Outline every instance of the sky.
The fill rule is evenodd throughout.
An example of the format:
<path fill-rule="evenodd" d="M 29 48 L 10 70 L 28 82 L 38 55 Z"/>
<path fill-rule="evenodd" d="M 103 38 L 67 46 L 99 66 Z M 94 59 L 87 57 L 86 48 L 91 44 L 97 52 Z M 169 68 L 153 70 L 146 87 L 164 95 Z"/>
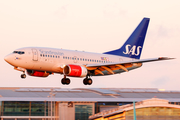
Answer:
<path fill-rule="evenodd" d="M 180 90 L 180 75 L 179 71 L 180 63 L 180 13 L 179 0 L 175 0 L 171 1 L 167 0 L 92 0 L 33 0 L 29 1 L 21 0 L 1 0 L 0 3 L 0 87 L 49 87 L 72 88 L 151 88 L 155 88 L 169 90 Z M 14 70 L 13 66 L 10 65 L 4 61 L 4 57 L 18 48 L 33 46 L 36 47 L 49 47 L 101 53 L 120 48 L 140 22 L 145 17 L 150 18 L 150 21 L 141 57 L 142 58 L 168 57 L 177 58 L 172 60 L 148 63 L 144 63 L 142 67 L 125 73 L 100 77 L 92 77 L 94 83 L 90 86 L 85 86 L 83 83 L 83 78 L 71 78 L 71 85 L 61 85 L 61 80 L 63 76 L 58 74 L 52 75 L 46 78 L 33 77 L 29 76 L 25 79 L 20 79 L 21 72 Z"/>

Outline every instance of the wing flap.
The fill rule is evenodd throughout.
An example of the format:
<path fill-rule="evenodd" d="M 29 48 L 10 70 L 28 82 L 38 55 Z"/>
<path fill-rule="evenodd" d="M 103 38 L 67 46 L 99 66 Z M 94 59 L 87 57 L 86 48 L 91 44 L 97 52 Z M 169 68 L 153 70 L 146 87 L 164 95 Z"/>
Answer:
<path fill-rule="evenodd" d="M 95 72 L 96 76 L 98 74 L 104 75 L 101 70 L 96 69 Z"/>
<path fill-rule="evenodd" d="M 94 70 L 95 74 L 96 75 L 101 74 L 99 75 L 104 75 L 103 71 L 107 71 L 109 75 L 110 74 L 115 74 L 114 72 L 115 70 L 119 70 L 121 69 L 126 72 L 130 71 L 128 69 L 128 68 L 131 69 L 132 67 L 136 67 L 137 68 L 142 66 L 142 63 L 149 62 L 157 61 L 166 60 L 174 59 L 175 58 L 160 57 L 159 58 L 143 59 L 139 60 L 135 60 L 122 62 L 110 63 L 94 64 L 90 64 L 86 65 L 86 68 L 89 70 Z"/>
<path fill-rule="evenodd" d="M 114 74 L 114 72 L 109 68 L 105 66 L 102 66 L 100 67 L 106 70 L 111 74 Z"/>
<path fill-rule="evenodd" d="M 117 66 L 121 69 L 122 69 L 127 72 L 128 72 L 127 68 L 120 64 L 117 64 L 119 65 L 115 65 Z"/>

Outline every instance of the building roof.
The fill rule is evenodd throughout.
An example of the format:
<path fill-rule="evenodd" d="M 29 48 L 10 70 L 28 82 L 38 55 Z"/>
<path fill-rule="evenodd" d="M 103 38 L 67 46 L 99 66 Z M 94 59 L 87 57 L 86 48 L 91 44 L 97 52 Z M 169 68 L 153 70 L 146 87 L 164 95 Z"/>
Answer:
<path fill-rule="evenodd" d="M 177 105 L 169 104 L 169 101 L 164 99 L 152 98 L 153 99 L 149 99 L 138 102 L 135 104 L 135 108 L 137 109 L 141 108 L 156 107 L 160 107 L 175 108 L 180 109 L 180 105 Z M 89 119 L 94 119 L 96 118 L 109 116 L 119 113 L 121 113 L 125 111 L 133 110 L 134 108 L 133 109 L 133 104 L 126 104 L 128 105 L 124 105 L 117 107 L 119 108 L 109 109 L 111 110 L 103 111 L 101 112 L 90 116 Z"/>
<path fill-rule="evenodd" d="M 66 88 L 9 88 L 1 87 L 0 90 L 0 101 L 49 101 L 53 100 L 54 101 L 78 101 L 87 102 L 126 102 L 141 101 L 145 99 L 155 98 L 159 98 L 168 100 L 171 102 L 180 102 L 180 91 L 170 91 L 160 90 L 152 88 L 144 88 L 146 89 L 138 88 L 72 88 L 74 89 Z M 52 92 L 54 96 L 51 99 L 50 94 Z"/>

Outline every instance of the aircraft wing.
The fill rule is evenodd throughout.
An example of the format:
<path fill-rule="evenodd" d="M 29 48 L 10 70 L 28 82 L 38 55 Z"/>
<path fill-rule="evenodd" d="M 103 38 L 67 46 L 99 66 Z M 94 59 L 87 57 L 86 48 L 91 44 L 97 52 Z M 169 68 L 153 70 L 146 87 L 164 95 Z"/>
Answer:
<path fill-rule="evenodd" d="M 160 57 L 158 58 L 142 59 L 138 60 L 140 59 L 129 61 L 125 61 L 112 63 L 108 63 L 94 64 L 87 64 L 86 67 L 88 70 L 94 70 L 96 75 L 99 74 L 104 75 L 102 71 L 106 70 L 107 72 L 108 70 L 109 74 L 114 74 L 114 72 L 112 71 L 121 69 L 123 70 L 127 72 L 128 72 L 128 68 L 137 67 L 141 67 L 142 65 L 142 63 L 149 62 L 157 61 L 166 60 L 175 59 L 173 58 L 164 57 Z"/>

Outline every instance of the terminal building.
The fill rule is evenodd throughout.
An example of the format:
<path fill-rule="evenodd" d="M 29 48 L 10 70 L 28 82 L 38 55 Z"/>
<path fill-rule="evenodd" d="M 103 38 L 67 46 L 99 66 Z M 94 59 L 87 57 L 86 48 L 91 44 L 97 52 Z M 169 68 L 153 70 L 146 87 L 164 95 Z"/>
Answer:
<path fill-rule="evenodd" d="M 109 116 L 106 114 L 108 110 L 113 110 L 120 115 L 116 110 L 120 110 L 125 113 L 128 111 L 122 111 L 125 109 L 121 109 L 125 106 L 130 105 L 134 102 L 132 101 L 138 102 L 149 99 L 161 99 L 165 100 L 168 105 L 176 105 L 175 111 L 180 108 L 176 107 L 180 105 L 180 91 L 170 91 L 160 90 L 152 88 L 145 89 L 137 88 L 76 88 L 72 89 L 62 88 L 5 88 L 1 87 L 0 90 L 0 116 L 1 120 L 84 120 L 93 119 L 98 120 L 97 113 L 103 119 L 101 120 L 106 120 L 105 114 L 107 116 L 108 120 L 110 120 Z M 163 108 L 166 107 L 170 111 L 171 111 L 168 106 L 163 106 Z M 128 108 L 129 111 L 133 109 Z M 130 111 L 129 114 L 133 114 Z M 122 117 L 122 120 L 126 119 Z M 115 120 L 114 118 L 111 120 Z M 156 107 L 158 106 L 153 106 Z"/>

